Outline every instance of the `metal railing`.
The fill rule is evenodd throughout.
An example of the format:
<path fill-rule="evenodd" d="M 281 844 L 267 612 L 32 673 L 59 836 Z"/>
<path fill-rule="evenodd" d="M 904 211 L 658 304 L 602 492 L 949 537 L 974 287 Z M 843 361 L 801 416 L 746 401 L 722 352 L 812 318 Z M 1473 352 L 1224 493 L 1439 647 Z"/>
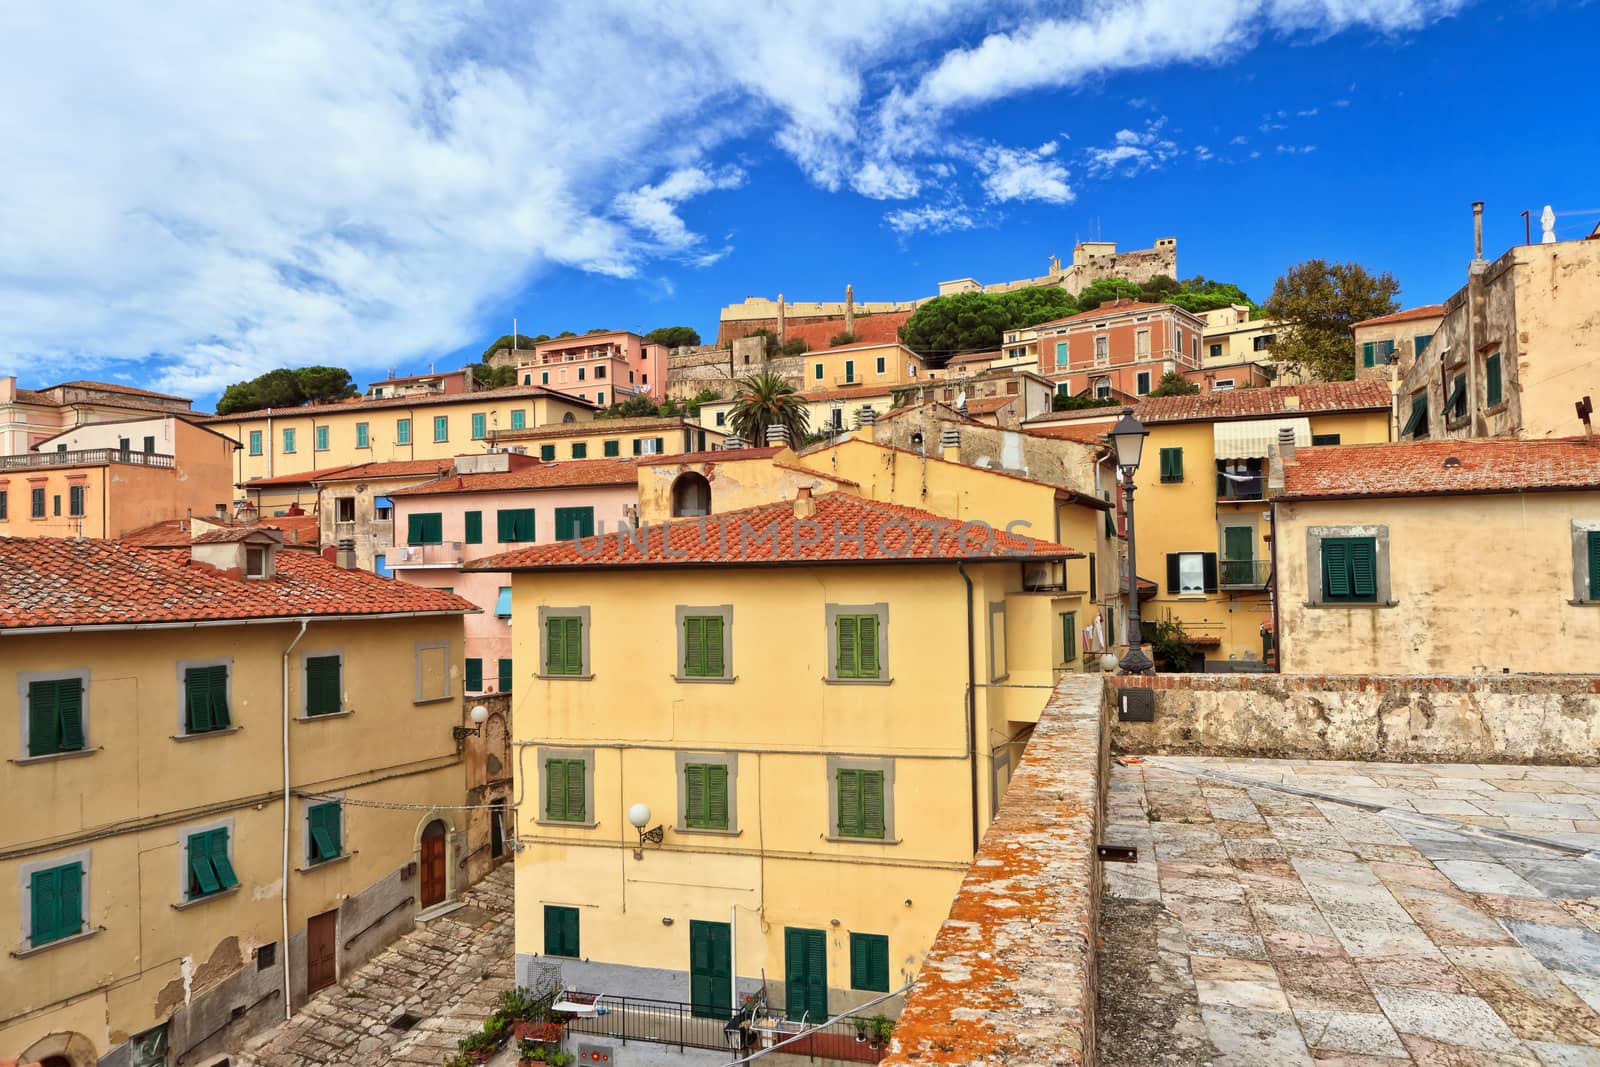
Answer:
<path fill-rule="evenodd" d="M 1253 588 L 1262 588 L 1267 584 L 1270 573 L 1270 560 L 1235 560 L 1223 559 L 1218 561 L 1219 575 L 1219 586 L 1224 589 Z"/>
<path fill-rule="evenodd" d="M 1217 476 L 1217 496 L 1219 500 L 1263 500 L 1265 484 L 1265 475 L 1258 474 L 1242 477 L 1229 477 L 1219 472 Z"/>
<path fill-rule="evenodd" d="M 0 457 L 0 470 L 30 469 L 117 463 L 167 469 L 174 468 L 174 455 L 111 448 L 15 454 Z"/>
<path fill-rule="evenodd" d="M 439 566 L 460 565 L 464 559 L 464 546 L 462 542 L 443 542 L 396 546 L 392 547 L 387 562 L 390 567 L 401 566 Z"/>
<path fill-rule="evenodd" d="M 570 1034 L 600 1036 L 623 1042 L 638 1042 L 677 1049 L 694 1048 L 729 1052 L 752 1051 L 801 1032 L 804 1026 L 796 1022 L 758 1019 L 750 1029 L 731 1028 L 732 1009 L 705 1009 L 698 1015 L 690 1004 L 649 999 L 604 995 L 597 1001 L 598 1015 L 573 1017 L 565 1024 Z M 884 1045 L 858 1039 L 856 1024 L 846 1019 L 821 1028 L 779 1051 L 812 1059 L 876 1064 L 886 1055 Z"/>

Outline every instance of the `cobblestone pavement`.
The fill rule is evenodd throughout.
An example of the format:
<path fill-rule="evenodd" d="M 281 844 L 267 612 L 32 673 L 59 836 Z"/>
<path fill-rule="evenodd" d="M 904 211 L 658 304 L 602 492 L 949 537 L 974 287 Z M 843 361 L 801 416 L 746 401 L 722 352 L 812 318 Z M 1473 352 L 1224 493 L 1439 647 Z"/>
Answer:
<path fill-rule="evenodd" d="M 254 1038 L 236 1062 L 257 1067 L 321 1067 L 325 1065 L 440 1064 L 464 1035 L 479 1027 L 492 1010 L 500 994 L 514 984 L 512 884 L 512 865 L 507 862 L 463 895 L 463 907 L 421 925 L 343 981 L 318 993 L 295 1017 Z M 421 1020 L 409 1030 L 394 1029 L 390 1023 L 404 1012 Z"/>
<path fill-rule="evenodd" d="M 1104 841 L 1138 846 L 1139 863 L 1105 865 L 1106 954 L 1145 957 L 1150 983 L 1172 988 L 1133 991 L 1101 1011 L 1122 1014 L 1121 1027 L 1146 1004 L 1153 1022 L 1184 1019 L 1186 1003 L 1196 1005 L 1209 1049 L 1191 1027 L 1165 1025 L 1193 1051 L 1189 1061 L 1232 1067 L 1370 1067 L 1413 1063 L 1454 1067 L 1600 1067 L 1600 851 L 1600 768 L 1465 766 L 1150 757 L 1143 763 L 1113 766 Z M 1148 1046 L 1139 1052 L 1142 1063 L 1173 1062 Z M 1141 922 L 1117 922 L 1122 911 L 1152 915 Z M 1101 1027 L 1107 1065 L 1119 1062 Z M 1154 1024 L 1141 1033 L 1163 1041 Z"/>

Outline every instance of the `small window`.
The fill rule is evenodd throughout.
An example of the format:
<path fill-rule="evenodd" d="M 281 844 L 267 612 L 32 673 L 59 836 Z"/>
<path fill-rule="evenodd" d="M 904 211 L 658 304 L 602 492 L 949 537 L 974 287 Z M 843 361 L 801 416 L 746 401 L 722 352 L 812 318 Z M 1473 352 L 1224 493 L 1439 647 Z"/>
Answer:
<path fill-rule="evenodd" d="M 307 717 L 339 713 L 342 707 L 342 665 L 340 655 L 307 656 L 304 661 L 304 710 Z"/>
<path fill-rule="evenodd" d="M 682 672 L 684 676 L 696 678 L 725 678 L 727 673 L 725 658 L 725 619 L 722 614 L 712 615 L 688 615 L 683 618 L 682 650 Z"/>
<path fill-rule="evenodd" d="M 477 693 L 483 691 L 483 659 L 474 657 L 465 658 L 465 687 L 468 692 Z"/>
<path fill-rule="evenodd" d="M 526 412 L 520 408 L 510 413 L 510 426 L 512 430 L 521 430 L 526 428 Z"/>
<path fill-rule="evenodd" d="M 846 360 L 844 364 L 844 379 L 846 383 L 851 383 L 855 381 L 854 364 L 854 360 Z"/>
<path fill-rule="evenodd" d="M 834 618 L 835 676 L 841 679 L 879 679 L 882 673 L 879 651 L 880 619 L 879 614 L 839 614 Z"/>
<path fill-rule="evenodd" d="M 156 440 L 154 436 L 144 436 L 144 446 L 143 450 L 146 455 L 154 454 L 156 450 Z"/>
<path fill-rule="evenodd" d="M 882 839 L 885 835 L 884 806 L 884 773 L 880 770 L 840 768 L 836 771 L 837 807 L 838 820 L 836 828 L 837 836 Z"/>
<path fill-rule="evenodd" d="M 1222 350 L 1223 346 L 1219 343 L 1214 343 L 1209 346 L 1209 357 L 1213 359 L 1221 358 L 1222 354 Z"/>
<path fill-rule="evenodd" d="M 259 430 L 253 430 L 249 432 L 249 455 L 257 457 L 263 455 L 263 433 Z"/>
<path fill-rule="evenodd" d="M 1338 446 L 1341 442 L 1341 435 L 1337 433 L 1329 434 L 1313 434 L 1311 438 L 1311 444 L 1316 447 L 1329 446 Z"/>
<path fill-rule="evenodd" d="M 1464 418 L 1467 413 L 1467 379 L 1464 372 L 1455 376 L 1451 381 L 1450 388 L 1444 408 L 1444 413 L 1447 420 Z"/>
<path fill-rule="evenodd" d="M 556 541 L 568 541 L 581 537 L 591 536 L 594 532 L 595 523 L 593 506 L 556 508 L 554 518 Z"/>
<path fill-rule="evenodd" d="M 616 440 L 606 440 L 603 446 L 603 453 L 605 457 L 614 458 L 620 456 L 620 442 Z"/>
<path fill-rule="evenodd" d="M 336 521 L 340 523 L 354 523 L 356 516 L 356 501 L 354 497 L 338 497 L 336 501 Z"/>
<path fill-rule="evenodd" d="M 1099 335 L 1095 337 L 1095 355 L 1097 360 L 1103 360 L 1107 358 L 1109 353 L 1109 338 L 1105 335 Z"/>
<path fill-rule="evenodd" d="M 1161 448 L 1159 452 L 1160 470 L 1160 482 L 1165 483 L 1180 483 L 1184 480 L 1183 465 L 1183 450 L 1180 446 L 1179 447 Z"/>
<path fill-rule="evenodd" d="M 473 413 L 471 416 L 471 438 L 474 440 L 482 440 L 487 436 L 486 421 L 486 413 Z"/>
<path fill-rule="evenodd" d="M 1503 387 L 1501 361 L 1501 355 L 1498 351 L 1485 358 L 1485 403 L 1487 407 L 1493 407 L 1500 404 L 1503 399 Z"/>
<path fill-rule="evenodd" d="M 881 356 L 876 358 L 876 364 L 875 368 L 877 374 L 882 375 L 886 372 L 886 358 Z"/>
<path fill-rule="evenodd" d="M 597 364 L 595 367 L 595 379 L 606 379 L 606 368 L 604 364 Z"/>
<path fill-rule="evenodd" d="M 1065 367 L 1068 362 L 1068 344 L 1065 342 L 1057 342 L 1055 345 L 1055 362 L 1057 367 Z"/>
<path fill-rule="evenodd" d="M 814 379 L 818 381 L 823 380 L 824 374 L 824 365 L 820 363 L 814 364 Z"/>
<path fill-rule="evenodd" d="M 7 521 L 9 517 L 8 498 L 8 492 L 0 488 L 0 521 Z"/>
<path fill-rule="evenodd" d="M 45 488 L 31 488 L 30 497 L 30 516 L 35 519 L 42 519 L 46 517 L 47 508 Z"/>
<path fill-rule="evenodd" d="M 320 452 L 329 450 L 329 427 L 324 425 L 315 427 L 314 434 L 314 450 Z"/>
<path fill-rule="evenodd" d="M 543 659 L 546 674 L 556 676 L 580 676 L 585 674 L 583 619 L 581 615 L 552 615 L 547 616 L 544 621 L 545 653 Z"/>
<path fill-rule="evenodd" d="M 80 485 L 71 485 L 69 489 L 69 516 L 80 518 L 85 516 L 85 487 Z"/>
<path fill-rule="evenodd" d="M 396 425 L 396 443 L 402 445 L 409 445 L 411 442 L 411 420 L 408 418 L 402 418 L 397 420 Z"/>
<path fill-rule="evenodd" d="M 587 456 L 587 444 L 584 442 L 574 442 L 571 446 L 571 459 L 585 459 Z"/>
<path fill-rule="evenodd" d="M 86 747 L 83 680 L 77 676 L 53 679 L 30 681 L 28 685 L 28 737 L 27 756 L 34 757 L 82 750 Z"/>
<path fill-rule="evenodd" d="M 1395 343 L 1392 339 L 1383 341 L 1377 342 L 1377 360 L 1379 364 L 1386 365 L 1394 362 Z"/>
<path fill-rule="evenodd" d="M 29 946 L 37 947 L 82 933 L 84 929 L 84 868 L 82 863 L 75 862 L 33 872 L 29 876 L 30 905 Z"/>
<path fill-rule="evenodd" d="M 577 381 L 586 381 L 586 369 L 581 366 L 577 368 Z"/>
<path fill-rule="evenodd" d="M 1264 334 L 1253 337 L 1253 350 L 1258 352 L 1269 350 L 1275 342 L 1275 334 Z"/>
<path fill-rule="evenodd" d="M 541 385 L 549 385 L 549 372 L 541 372 Z"/>
<path fill-rule="evenodd" d="M 715 425 L 721 427 L 725 425 L 726 421 L 726 412 L 720 410 L 715 413 Z"/>
<path fill-rule="evenodd" d="M 184 674 L 184 734 L 195 734 L 230 729 L 231 723 L 228 700 L 228 667 L 222 664 L 186 668 Z"/>
<path fill-rule="evenodd" d="M 437 443 L 448 442 L 448 416 L 436 416 L 433 420 L 433 440 Z"/>
<path fill-rule="evenodd" d="M 1322 565 L 1322 600 L 1329 603 L 1352 602 L 1375 603 L 1377 596 L 1376 552 L 1376 539 L 1372 537 L 1325 537 L 1320 542 Z"/>
<path fill-rule="evenodd" d="M 482 530 L 482 513 L 480 509 L 464 512 L 464 544 L 479 544 L 483 543 Z"/>
<path fill-rule="evenodd" d="M 342 829 L 342 806 L 338 801 L 314 804 L 307 809 L 307 864 L 313 865 L 339 858 L 343 854 Z"/>
<path fill-rule="evenodd" d="M 189 835 L 186 839 L 187 886 L 186 899 L 194 900 L 218 894 L 239 884 L 231 862 L 228 828 L 224 827 Z"/>
<path fill-rule="evenodd" d="M 690 763 L 684 766 L 684 825 L 693 829 L 727 830 L 729 826 L 729 811 L 728 768 L 726 764 Z"/>
<path fill-rule="evenodd" d="M 546 462 L 552 462 L 555 460 L 556 446 L 553 444 L 545 444 L 540 446 L 540 460 Z"/>
<path fill-rule="evenodd" d="M 1078 631 L 1075 612 L 1060 613 L 1060 618 L 1062 642 L 1062 652 L 1061 663 L 1066 664 L 1074 664 L 1077 660 Z"/>
<path fill-rule="evenodd" d="M 545 762 L 545 777 L 544 817 L 547 821 L 566 822 L 588 822 L 586 804 L 586 760 L 570 758 L 547 758 Z"/>
<path fill-rule="evenodd" d="M 887 936 L 852 932 L 850 936 L 851 988 L 864 991 L 889 992 L 889 941 Z"/>
<path fill-rule="evenodd" d="M 442 513 L 414 513 L 407 516 L 407 544 L 412 545 L 438 544 L 442 543 Z"/>
<path fill-rule="evenodd" d="M 519 543 L 532 542 L 536 539 L 535 526 L 535 509 L 501 509 L 497 511 L 497 540 L 503 543 Z"/>
<path fill-rule="evenodd" d="M 1212 392 L 1229 391 L 1235 388 L 1235 379 L 1219 379 L 1213 383 Z"/>
<path fill-rule="evenodd" d="M 1407 437 L 1423 438 L 1428 436 L 1428 399 L 1426 389 L 1413 395 L 1410 415 L 1402 428 L 1400 436 Z"/>
<path fill-rule="evenodd" d="M 370 433 L 369 424 L 365 422 L 358 422 L 355 427 L 356 441 L 356 447 L 360 449 L 365 449 L 370 448 Z"/>
<path fill-rule="evenodd" d="M 546 905 L 544 909 L 545 928 L 544 937 L 544 954 L 575 959 L 580 957 L 579 924 L 579 909 L 574 907 Z"/>
<path fill-rule="evenodd" d="M 1217 592 L 1217 553 L 1186 552 L 1167 554 L 1167 593 L 1181 596 L 1191 596 Z"/>
<path fill-rule="evenodd" d="M 284 428 L 282 437 L 283 443 L 282 451 L 287 454 L 296 452 L 296 431 L 292 428 Z"/>
<path fill-rule="evenodd" d="M 513 688 L 514 662 L 512 658 L 500 658 L 497 662 L 497 673 L 498 691 L 502 693 L 510 693 Z"/>
<path fill-rule="evenodd" d="M 1136 395 L 1144 395 L 1150 392 L 1151 386 L 1151 374 L 1147 371 L 1142 371 L 1137 373 L 1136 378 Z"/>

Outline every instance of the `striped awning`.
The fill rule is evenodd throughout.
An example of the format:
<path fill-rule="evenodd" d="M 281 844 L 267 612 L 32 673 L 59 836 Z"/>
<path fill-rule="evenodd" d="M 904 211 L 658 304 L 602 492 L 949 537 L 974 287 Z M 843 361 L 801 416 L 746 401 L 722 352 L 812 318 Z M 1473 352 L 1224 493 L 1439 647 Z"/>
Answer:
<path fill-rule="evenodd" d="M 1312 443 L 1308 417 L 1295 418 L 1214 422 L 1214 459 L 1232 459 L 1265 458 L 1269 453 L 1269 447 L 1278 441 L 1280 429 L 1293 430 L 1295 446 L 1308 446 Z"/>

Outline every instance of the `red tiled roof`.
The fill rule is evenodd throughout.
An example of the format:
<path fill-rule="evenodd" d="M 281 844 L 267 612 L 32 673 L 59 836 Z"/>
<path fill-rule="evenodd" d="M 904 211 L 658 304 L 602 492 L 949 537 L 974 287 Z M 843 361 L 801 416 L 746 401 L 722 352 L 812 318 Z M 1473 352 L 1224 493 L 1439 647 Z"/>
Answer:
<path fill-rule="evenodd" d="M 963 524 L 923 510 L 835 492 L 814 496 L 815 513 L 808 519 L 797 518 L 792 500 L 690 520 L 681 520 L 628 533 L 612 533 L 507 552 L 471 564 L 467 569 L 501 571 L 630 567 L 754 566 L 877 563 L 983 562 L 993 560 L 1082 558 L 1079 552 L 1053 543 L 994 530 L 989 536 L 970 529 L 965 544 L 959 539 Z M 936 533 L 927 523 L 942 524 Z"/>
<path fill-rule="evenodd" d="M 1000 410 L 1010 404 L 1022 400 L 1019 395 L 1003 395 L 993 397 L 973 398 L 966 401 L 968 414 L 991 414 Z"/>
<path fill-rule="evenodd" d="M 946 362 L 946 366 L 968 363 L 991 362 L 1002 357 L 1002 353 L 999 349 L 958 354 L 950 357 Z"/>
<path fill-rule="evenodd" d="M 1429 304 L 1354 323 L 1350 329 L 1391 324 L 1423 319 L 1442 317 L 1445 309 L 1443 304 Z"/>
<path fill-rule="evenodd" d="M 1600 489 L 1600 447 L 1579 438 L 1533 441 L 1491 438 L 1424 441 L 1296 449 L 1295 458 L 1284 463 L 1285 485 L 1282 499 L 1334 499 L 1356 497 L 1389 497 Z"/>
<path fill-rule="evenodd" d="M 697 422 L 677 416 L 663 417 L 646 416 L 626 418 L 597 418 L 580 422 L 560 423 L 521 430 L 494 430 L 491 435 L 497 443 L 579 436 L 634 433 L 646 431 L 689 428 L 698 431 L 702 428 Z M 722 431 L 706 428 L 706 432 L 722 435 Z"/>
<path fill-rule="evenodd" d="M 126 534 L 117 539 L 124 545 L 148 548 L 167 548 L 188 547 L 191 543 L 188 520 L 172 518 Z"/>
<path fill-rule="evenodd" d="M 859 482 L 834 474 L 813 469 L 802 465 L 780 462 L 774 462 L 774 467 L 815 477 L 843 486 L 859 488 Z"/>
<path fill-rule="evenodd" d="M 344 401 L 267 409 L 213 416 L 203 420 L 211 423 L 238 422 L 265 418 L 269 415 L 290 417 L 335 412 L 343 412 L 449 404 L 461 404 L 508 399 L 548 397 L 592 410 L 599 410 L 599 405 L 540 385 L 514 386 L 459 393 L 445 393 L 369 399 L 355 398 Z"/>
<path fill-rule="evenodd" d="M 1392 404 L 1388 382 L 1378 379 L 1361 380 L 1216 391 L 1209 394 L 1145 398 L 1136 406 L 1135 415 L 1144 423 L 1159 423 L 1287 416 L 1381 410 L 1388 410 Z"/>
<path fill-rule="evenodd" d="M 1152 309 L 1169 308 L 1185 314 L 1191 314 L 1171 304 L 1137 301 L 1123 299 L 1104 303 L 1098 307 L 1061 318 L 1039 323 L 1029 329 L 1042 329 L 1047 326 L 1093 318 L 1103 318 L 1111 315 L 1135 312 Z"/>
<path fill-rule="evenodd" d="M 264 530 L 251 526 L 239 526 L 215 529 L 196 535 L 192 539 L 193 544 L 235 543 L 248 541 L 262 536 L 270 541 L 274 539 Z"/>
<path fill-rule="evenodd" d="M 316 469 L 271 477 L 253 479 L 241 484 L 244 489 L 293 485 L 308 484 L 316 480 L 325 480 L 340 472 L 351 469 L 351 465 L 342 465 L 335 467 Z"/>
<path fill-rule="evenodd" d="M 971 425 L 982 425 L 969 417 L 962 415 L 952 404 L 942 401 L 930 400 L 920 404 L 910 404 L 876 415 L 876 423 L 882 423 L 919 410 L 924 407 L 935 407 L 944 409 L 958 420 Z"/>
<path fill-rule="evenodd" d="M 430 477 L 447 473 L 452 469 L 452 461 L 445 459 L 430 459 L 424 460 L 392 461 L 377 461 L 333 469 L 315 480 L 321 482 L 369 480 L 381 480 L 393 478 Z"/>
<path fill-rule="evenodd" d="M 365 571 L 342 569 L 310 552 L 278 552 L 275 578 L 264 580 L 235 579 L 203 565 L 192 564 L 188 553 L 136 547 L 117 541 L 0 537 L 0 633 L 37 628 L 335 616 L 354 617 L 396 613 L 466 613 L 478 611 L 468 600 L 440 590 L 383 578 Z"/>
<path fill-rule="evenodd" d="M 726 462 L 763 459 L 769 458 L 784 450 L 783 446 L 767 446 L 685 453 L 649 457 L 637 460 L 638 466 L 649 466 L 709 462 Z"/>
<path fill-rule="evenodd" d="M 910 388 L 905 385 L 896 386 L 884 385 L 871 386 L 863 384 L 858 386 L 854 386 L 806 391 L 797 394 L 802 400 L 813 403 L 866 397 L 879 398 L 890 396 L 895 389 Z"/>
<path fill-rule="evenodd" d="M 236 526 L 229 524 L 222 528 L 230 530 L 272 529 L 284 532 L 284 547 L 316 547 L 320 541 L 319 519 L 314 515 L 283 515 L 259 519 L 255 522 Z M 114 540 L 130 546 L 149 548 L 186 548 L 197 541 L 190 533 L 189 519 L 170 519 L 122 535 Z M 213 517 L 201 516 L 202 522 L 216 523 Z"/>
<path fill-rule="evenodd" d="M 192 398 L 152 391 L 120 384 L 86 380 L 74 380 L 45 387 L 38 392 L 61 388 L 73 388 L 101 390 L 151 398 L 189 402 Z"/>
<path fill-rule="evenodd" d="M 632 458 L 601 458 L 544 463 L 509 471 L 454 476 L 390 492 L 389 497 L 425 496 L 456 493 L 591 487 L 622 485 L 633 486 L 637 484 L 636 464 Z"/>
<path fill-rule="evenodd" d="M 1025 426 L 1023 430 L 1031 435 L 1073 441 L 1086 444 L 1100 444 L 1104 442 L 1104 437 L 1115 424 L 1115 420 L 1109 420 L 1104 422 L 1087 424 L 1078 422 L 1068 422 Z"/>

